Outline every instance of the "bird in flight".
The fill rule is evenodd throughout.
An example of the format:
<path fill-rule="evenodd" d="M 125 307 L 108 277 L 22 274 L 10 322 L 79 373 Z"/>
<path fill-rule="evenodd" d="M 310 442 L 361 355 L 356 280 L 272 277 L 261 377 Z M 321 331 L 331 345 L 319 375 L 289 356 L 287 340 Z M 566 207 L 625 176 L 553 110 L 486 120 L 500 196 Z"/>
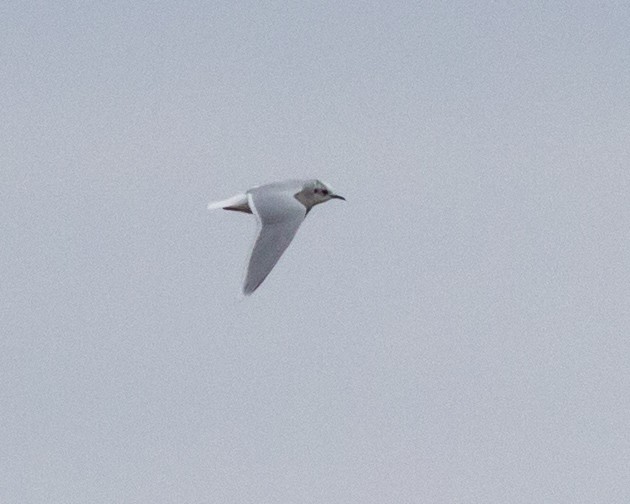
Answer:
<path fill-rule="evenodd" d="M 243 295 L 250 295 L 261 285 L 291 242 L 305 217 L 315 205 L 334 199 L 346 200 L 345 198 L 334 193 L 330 186 L 316 179 L 307 180 L 291 180 L 258 186 L 225 200 L 208 204 L 208 210 L 221 209 L 255 214 L 258 224 L 258 231 L 249 261 L 246 278 L 243 287 Z"/>

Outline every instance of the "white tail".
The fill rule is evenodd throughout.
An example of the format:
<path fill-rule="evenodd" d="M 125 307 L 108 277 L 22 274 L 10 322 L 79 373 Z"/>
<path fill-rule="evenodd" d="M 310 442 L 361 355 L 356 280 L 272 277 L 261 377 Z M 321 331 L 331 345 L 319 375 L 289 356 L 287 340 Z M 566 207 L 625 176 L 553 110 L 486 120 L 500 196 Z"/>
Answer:
<path fill-rule="evenodd" d="M 214 202 L 210 202 L 207 207 L 208 210 L 222 209 L 226 207 L 244 207 L 248 206 L 247 194 L 239 194 L 233 197 L 220 201 Z"/>

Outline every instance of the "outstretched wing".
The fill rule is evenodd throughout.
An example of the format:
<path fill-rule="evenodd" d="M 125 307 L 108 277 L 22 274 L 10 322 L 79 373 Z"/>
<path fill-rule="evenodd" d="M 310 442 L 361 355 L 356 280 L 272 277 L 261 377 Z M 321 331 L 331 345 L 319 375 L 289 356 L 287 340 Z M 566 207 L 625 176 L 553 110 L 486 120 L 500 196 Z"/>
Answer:
<path fill-rule="evenodd" d="M 291 242 L 306 215 L 306 209 L 293 195 L 294 191 L 270 191 L 264 187 L 251 190 L 248 194 L 249 206 L 259 221 L 259 231 L 250 258 L 246 278 L 243 289 L 245 296 L 253 293 L 265 279 Z"/>

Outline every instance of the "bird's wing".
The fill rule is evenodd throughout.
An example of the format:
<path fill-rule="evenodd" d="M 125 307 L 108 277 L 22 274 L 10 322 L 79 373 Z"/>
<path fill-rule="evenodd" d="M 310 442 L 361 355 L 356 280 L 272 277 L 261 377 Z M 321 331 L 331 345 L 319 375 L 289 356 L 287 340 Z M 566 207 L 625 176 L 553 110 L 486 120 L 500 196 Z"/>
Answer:
<path fill-rule="evenodd" d="M 306 215 L 306 208 L 294 198 L 293 191 L 289 190 L 282 191 L 272 190 L 261 187 L 248 191 L 248 202 L 259 223 L 258 234 L 250 258 L 243 290 L 245 296 L 253 293 L 265 279 L 291 242 Z"/>

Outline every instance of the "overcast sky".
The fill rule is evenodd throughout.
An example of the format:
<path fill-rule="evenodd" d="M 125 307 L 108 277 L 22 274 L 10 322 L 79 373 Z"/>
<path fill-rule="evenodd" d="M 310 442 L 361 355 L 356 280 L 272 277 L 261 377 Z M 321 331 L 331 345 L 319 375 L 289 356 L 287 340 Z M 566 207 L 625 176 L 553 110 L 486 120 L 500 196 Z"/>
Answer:
<path fill-rule="evenodd" d="M 630 503 L 630 9 L 626 2 L 335 2 L 226 1 L 90 2 L 8 1 L 0 9 L 0 500 L 3 504 L 198 503 Z M 251 215 L 206 211 L 206 204 L 266 182 L 298 177 L 322 178 L 348 199 L 315 207 L 275 269 L 253 297 L 239 299 L 243 271 L 256 227 Z"/>

